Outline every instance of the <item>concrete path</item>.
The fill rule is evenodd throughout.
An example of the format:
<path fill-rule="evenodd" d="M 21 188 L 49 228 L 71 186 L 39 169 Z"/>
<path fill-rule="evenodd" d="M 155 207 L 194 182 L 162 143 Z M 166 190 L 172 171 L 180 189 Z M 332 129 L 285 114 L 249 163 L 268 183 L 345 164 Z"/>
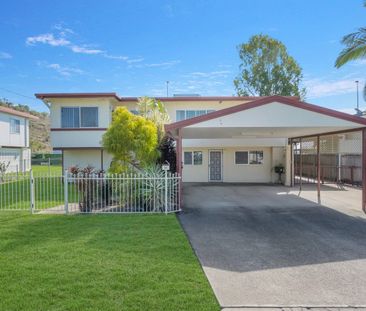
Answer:
<path fill-rule="evenodd" d="M 340 211 L 322 206 L 289 193 L 289 188 L 278 186 L 261 186 L 184 184 L 184 211 L 179 217 L 221 306 L 227 310 L 241 310 L 240 307 L 268 307 L 260 310 L 270 311 L 272 307 L 287 307 L 287 310 L 301 310 L 301 307 L 313 307 L 315 311 L 325 307 L 334 307 L 330 310 L 341 310 L 345 307 L 366 307 L 366 220 L 362 212 L 351 210 Z"/>

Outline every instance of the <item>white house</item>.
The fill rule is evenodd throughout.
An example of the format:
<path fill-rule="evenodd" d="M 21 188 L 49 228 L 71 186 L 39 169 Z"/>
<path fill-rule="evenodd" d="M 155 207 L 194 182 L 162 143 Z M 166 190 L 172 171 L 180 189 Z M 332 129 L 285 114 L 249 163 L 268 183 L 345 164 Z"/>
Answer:
<path fill-rule="evenodd" d="M 182 163 L 177 170 L 182 174 L 183 182 L 238 182 L 267 183 L 274 182 L 277 177 L 273 170 L 274 165 L 283 164 L 286 168 L 285 184 L 292 184 L 292 151 L 288 141 L 292 138 L 329 133 L 363 129 L 366 125 L 366 119 L 302 102 L 295 97 L 270 96 L 272 97 L 176 97 L 156 98 L 164 102 L 171 120 L 170 124 L 166 125 L 166 130 L 177 142 L 178 163 Z M 138 98 L 122 98 L 113 93 L 76 93 L 71 94 L 59 93 L 36 94 L 36 97 L 44 101 L 51 110 L 51 141 L 54 149 L 62 150 L 64 168 L 76 165 L 83 167 L 88 165 L 107 170 L 113 157 L 104 151 L 101 145 L 101 138 L 110 124 L 113 110 L 119 106 L 125 106 L 131 111 L 135 111 Z"/>
<path fill-rule="evenodd" d="M 5 164 L 9 166 L 7 170 L 9 172 L 24 172 L 29 170 L 31 166 L 31 152 L 29 142 L 29 119 L 37 120 L 38 118 L 28 113 L 18 111 L 11 108 L 0 106 L 0 162 L 5 162 Z"/>

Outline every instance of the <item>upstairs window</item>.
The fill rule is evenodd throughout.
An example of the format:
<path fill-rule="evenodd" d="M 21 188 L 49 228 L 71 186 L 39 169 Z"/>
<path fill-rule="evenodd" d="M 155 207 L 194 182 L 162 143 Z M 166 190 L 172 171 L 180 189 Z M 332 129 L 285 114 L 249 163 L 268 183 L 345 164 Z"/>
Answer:
<path fill-rule="evenodd" d="M 207 114 L 208 113 L 216 111 L 214 110 L 176 110 L 176 121 L 179 121 L 192 118 L 195 117 Z"/>
<path fill-rule="evenodd" d="M 85 128 L 98 127 L 98 107 L 61 107 L 61 127 L 64 128 L 81 128 L 79 127 Z"/>
<path fill-rule="evenodd" d="M 10 119 L 10 133 L 13 134 L 19 134 L 20 132 L 20 120 L 16 119 Z"/>
<path fill-rule="evenodd" d="M 81 119 L 80 117 L 81 123 L 81 127 L 98 127 L 98 108 L 96 107 L 81 107 L 80 109 L 80 113 Z"/>

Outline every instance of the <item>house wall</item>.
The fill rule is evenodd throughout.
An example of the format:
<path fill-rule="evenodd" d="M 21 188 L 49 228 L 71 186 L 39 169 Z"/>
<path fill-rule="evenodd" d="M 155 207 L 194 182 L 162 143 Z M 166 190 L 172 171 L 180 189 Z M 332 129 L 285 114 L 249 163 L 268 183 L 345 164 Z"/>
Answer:
<path fill-rule="evenodd" d="M 0 148 L 0 162 L 4 162 L 9 165 L 7 169 L 7 173 L 14 172 L 22 172 L 29 171 L 31 167 L 31 152 L 30 148 Z"/>
<path fill-rule="evenodd" d="M 108 170 L 112 160 L 112 156 L 105 151 L 101 149 L 89 149 L 85 150 L 81 149 L 77 150 L 76 148 L 72 150 L 64 150 L 63 157 L 63 161 L 64 169 L 67 169 L 73 166 L 77 166 L 81 168 L 86 168 L 84 167 L 91 166 L 99 171 L 99 169 Z"/>
<path fill-rule="evenodd" d="M 90 149 L 88 150 L 64 150 L 63 157 L 64 170 L 65 169 L 67 169 L 73 166 L 77 166 L 81 168 L 88 167 L 86 166 L 91 166 L 97 169 L 101 169 L 101 149 Z"/>
<path fill-rule="evenodd" d="M 203 155 L 202 165 L 183 165 L 182 177 L 184 182 L 205 182 L 209 181 L 209 150 L 222 150 L 222 165 L 223 182 L 236 182 L 259 183 L 269 183 L 277 181 L 277 176 L 274 174 L 272 169 L 274 165 L 279 164 L 286 165 L 285 160 L 285 151 L 284 147 L 255 147 L 227 147 L 222 149 L 214 148 L 201 148 L 197 147 L 193 148 L 188 147 L 183 149 L 183 151 L 202 151 Z M 256 165 L 239 165 L 235 164 L 235 151 L 263 151 L 264 163 Z"/>
<path fill-rule="evenodd" d="M 162 102 L 166 105 L 165 106 L 170 118 L 170 122 L 176 122 L 176 110 L 219 110 L 237 105 L 242 104 L 250 101 L 240 100 L 205 100 L 203 101 L 198 98 L 196 102 L 193 98 L 192 101 L 181 101 L 177 100 L 171 101 L 167 100 Z M 126 105 L 128 109 L 136 109 L 136 102 L 130 101 L 129 102 L 117 103 L 116 102 L 115 106 L 124 106 Z"/>
<path fill-rule="evenodd" d="M 29 127 L 28 120 L 24 118 L 5 113 L 0 112 L 0 147 L 29 147 Z M 10 125 L 11 119 L 15 119 L 20 121 L 20 133 L 10 133 Z"/>
<path fill-rule="evenodd" d="M 123 106 L 130 110 L 137 110 L 136 101 L 128 101 L 120 102 L 112 98 L 52 98 L 47 101 L 50 102 L 51 130 L 51 144 L 53 148 L 63 149 L 68 148 L 100 148 L 103 134 L 105 133 L 105 129 L 110 125 L 112 117 L 112 112 L 116 107 Z M 61 129 L 61 107 L 98 107 L 98 129 L 79 129 Z M 246 101 L 240 100 L 208 100 L 202 101 L 198 99 L 197 101 L 179 101 L 175 100 L 171 101 L 164 101 L 165 106 L 172 122 L 176 121 L 176 110 L 199 110 L 203 109 L 210 110 L 218 110 L 240 104 Z"/>

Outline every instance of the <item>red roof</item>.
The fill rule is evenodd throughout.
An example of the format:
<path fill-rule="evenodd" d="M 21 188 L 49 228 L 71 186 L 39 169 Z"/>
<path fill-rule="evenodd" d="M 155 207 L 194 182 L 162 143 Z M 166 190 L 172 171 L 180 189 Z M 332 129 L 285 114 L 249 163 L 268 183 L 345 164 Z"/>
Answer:
<path fill-rule="evenodd" d="M 139 97 L 121 97 L 114 93 L 36 93 L 35 95 L 37 99 L 58 98 L 96 98 L 111 97 L 121 102 L 138 101 Z M 157 100 L 164 101 L 222 101 L 226 100 L 245 101 L 251 101 L 267 97 L 249 96 L 177 96 L 175 97 L 153 97 Z M 292 97 L 290 96 L 285 98 L 299 99 L 297 97 Z"/>
<path fill-rule="evenodd" d="M 0 112 L 5 113 L 16 116 L 21 117 L 28 118 L 26 119 L 38 120 L 38 117 L 35 116 L 29 113 L 24 112 L 16 110 L 12 108 L 8 107 L 0 106 Z"/>
<path fill-rule="evenodd" d="M 359 124 L 366 126 L 366 119 L 358 116 L 354 116 L 349 114 L 337 111 L 319 106 L 300 101 L 299 99 L 280 96 L 274 95 L 276 96 L 271 96 L 265 97 L 249 102 L 223 109 L 203 115 L 169 124 L 165 125 L 166 131 L 170 131 L 188 126 L 199 123 L 209 120 L 228 115 L 238 112 L 254 108 L 275 102 L 277 102 L 298 108 L 314 112 Z"/>

